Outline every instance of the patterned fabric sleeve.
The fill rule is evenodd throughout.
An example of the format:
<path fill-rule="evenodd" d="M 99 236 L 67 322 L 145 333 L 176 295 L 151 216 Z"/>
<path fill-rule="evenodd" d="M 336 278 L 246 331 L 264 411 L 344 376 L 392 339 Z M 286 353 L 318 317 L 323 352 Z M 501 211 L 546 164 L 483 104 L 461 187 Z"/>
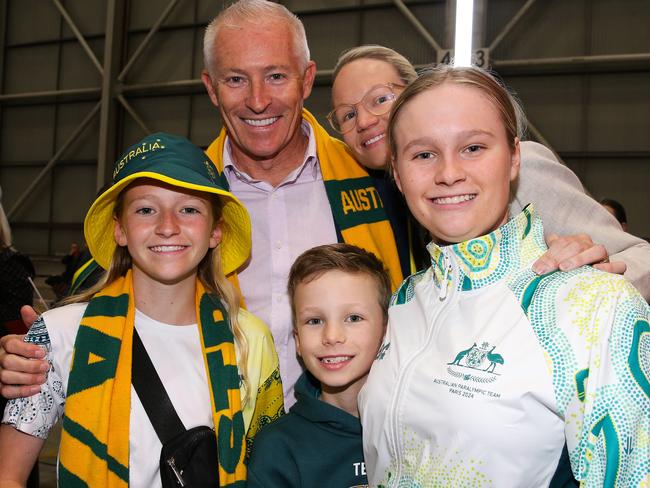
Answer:
<path fill-rule="evenodd" d="M 41 392 L 30 397 L 13 399 L 8 401 L 2 422 L 10 425 L 20 431 L 42 439 L 47 439 L 50 431 L 58 419 L 63 413 L 65 401 L 65 393 L 61 378 L 53 366 L 51 342 L 45 323 L 40 316 L 34 323 L 25 337 L 25 341 L 38 345 L 46 351 L 46 358 L 50 366 L 45 384 L 41 385 Z"/>
<path fill-rule="evenodd" d="M 649 486 L 650 478 L 650 329 L 649 324 L 650 308 L 631 285 L 621 278 L 603 274 L 591 275 L 591 282 L 584 282 L 573 288 L 565 298 L 564 305 L 573 309 L 576 329 L 587 361 L 578 361 L 580 366 L 575 375 L 576 398 L 569 404 L 565 414 L 567 441 L 575 477 L 586 487 L 632 487 Z"/>
<path fill-rule="evenodd" d="M 283 391 L 279 368 L 279 363 L 272 336 L 266 325 L 259 319 L 245 310 L 240 309 L 239 322 L 246 334 L 248 345 L 248 375 L 250 391 L 249 398 L 244 409 L 244 416 L 247 428 L 246 439 L 246 460 L 249 459 L 252 448 L 253 439 L 262 427 L 272 422 L 284 414 Z"/>
<path fill-rule="evenodd" d="M 246 436 L 247 448 L 247 460 L 250 456 L 254 437 L 264 426 L 274 421 L 284 414 L 282 383 L 280 377 L 279 366 L 276 367 L 263 383 L 259 386 L 256 397 L 256 402 L 252 420 Z"/>

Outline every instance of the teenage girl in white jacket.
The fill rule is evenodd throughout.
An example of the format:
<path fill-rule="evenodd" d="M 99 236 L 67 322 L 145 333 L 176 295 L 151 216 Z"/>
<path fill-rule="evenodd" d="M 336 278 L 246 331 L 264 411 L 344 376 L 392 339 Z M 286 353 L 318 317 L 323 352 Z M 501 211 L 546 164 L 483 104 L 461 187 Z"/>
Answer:
<path fill-rule="evenodd" d="M 396 100 L 388 126 L 394 175 L 413 215 L 432 235 L 430 268 L 407 279 L 393 298 L 385 340 L 360 397 L 365 457 L 370 486 L 502 486 L 536 487 L 583 482 L 585 486 L 645 486 L 650 472 L 650 345 L 649 308 L 633 287 L 621 277 L 586 268 L 537 276 L 530 266 L 545 250 L 542 225 L 531 205 L 509 220 L 508 200 L 519 169 L 520 156 L 516 106 L 506 90 L 490 75 L 481 70 L 440 67 L 418 78 Z"/>

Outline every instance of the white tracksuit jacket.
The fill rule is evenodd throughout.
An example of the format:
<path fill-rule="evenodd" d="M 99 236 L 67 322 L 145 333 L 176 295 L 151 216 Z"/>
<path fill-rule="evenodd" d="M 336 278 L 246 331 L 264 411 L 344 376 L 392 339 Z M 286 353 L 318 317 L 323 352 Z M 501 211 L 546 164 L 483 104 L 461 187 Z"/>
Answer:
<path fill-rule="evenodd" d="M 650 479 L 650 309 L 638 292 L 621 277 L 585 267 L 568 273 L 556 272 L 538 278 L 531 270 L 532 263 L 545 251 L 542 224 L 529 207 L 491 234 L 448 247 L 429 246 L 433 267 L 407 279 L 393 297 L 386 336 L 359 400 L 367 472 L 371 486 L 412 487 L 544 487 L 570 474 L 568 463 L 559 462 L 565 446 L 568 451 L 573 476 L 586 486 L 649 487 Z"/>

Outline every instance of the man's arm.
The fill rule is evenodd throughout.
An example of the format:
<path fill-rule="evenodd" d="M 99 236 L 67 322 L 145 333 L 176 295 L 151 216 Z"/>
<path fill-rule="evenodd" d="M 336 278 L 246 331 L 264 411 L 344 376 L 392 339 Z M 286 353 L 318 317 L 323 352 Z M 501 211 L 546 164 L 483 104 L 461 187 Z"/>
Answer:
<path fill-rule="evenodd" d="M 533 203 L 543 221 L 546 235 L 555 234 L 564 236 L 569 235 L 586 234 L 595 242 L 605 246 L 612 262 L 621 261 L 627 265 L 625 276 L 639 290 L 646 300 L 650 300 L 650 243 L 623 231 L 617 221 L 597 202 L 586 193 L 579 179 L 569 168 L 558 162 L 553 153 L 543 145 L 533 142 L 521 142 L 521 169 L 515 198 L 511 205 L 511 215 L 517 214 L 526 204 Z"/>

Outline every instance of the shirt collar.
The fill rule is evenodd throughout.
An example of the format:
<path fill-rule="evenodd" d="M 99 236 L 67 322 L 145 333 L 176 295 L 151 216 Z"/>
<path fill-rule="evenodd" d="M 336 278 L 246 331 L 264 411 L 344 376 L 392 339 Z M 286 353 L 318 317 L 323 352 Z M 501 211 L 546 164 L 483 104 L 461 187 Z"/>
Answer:
<path fill-rule="evenodd" d="M 300 179 L 316 180 L 322 178 L 318 161 L 316 146 L 316 141 L 313 129 L 309 123 L 303 119 L 301 125 L 301 129 L 308 138 L 308 144 L 301 165 L 289 173 L 281 185 L 293 183 Z M 237 168 L 232 155 L 232 148 L 229 136 L 227 136 L 224 145 L 223 160 L 224 174 L 230 183 L 231 178 L 236 178 L 249 183 L 259 183 L 261 180 L 255 180 L 246 173 Z"/>

